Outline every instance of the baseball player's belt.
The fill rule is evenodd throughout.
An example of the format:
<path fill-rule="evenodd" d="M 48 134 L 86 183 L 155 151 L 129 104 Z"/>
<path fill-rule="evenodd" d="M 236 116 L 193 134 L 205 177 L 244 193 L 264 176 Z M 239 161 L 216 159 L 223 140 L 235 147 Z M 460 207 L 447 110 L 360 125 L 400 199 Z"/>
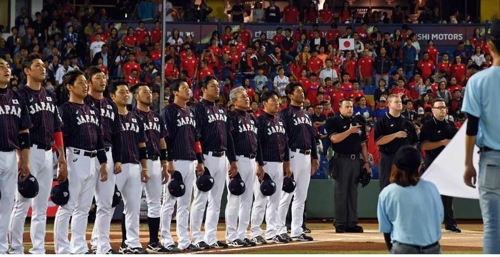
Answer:
<path fill-rule="evenodd" d="M 38 149 L 46 151 L 51 150 L 51 147 L 48 147 L 44 145 L 38 144 L 32 144 L 32 147 Z"/>
<path fill-rule="evenodd" d="M 298 151 L 296 150 L 300 150 L 298 152 L 305 155 L 310 155 L 311 151 L 311 150 L 294 149 L 291 149 L 291 151 L 296 152 Z"/>
<path fill-rule="evenodd" d="M 248 154 L 244 154 L 243 156 L 250 159 L 254 159 L 256 156 L 256 154 L 252 153 Z"/>
<path fill-rule="evenodd" d="M 149 155 L 148 158 L 149 160 L 153 160 L 154 161 L 159 160 L 159 156 L 157 155 Z"/>
<path fill-rule="evenodd" d="M 88 157 L 93 158 L 97 156 L 97 151 L 93 151 L 77 150 L 76 149 L 74 150 L 73 151 L 74 154 L 82 155 Z"/>
<path fill-rule="evenodd" d="M 215 157 L 221 157 L 225 155 L 225 152 L 224 151 L 218 152 L 214 151 L 210 151 L 203 154 Z"/>

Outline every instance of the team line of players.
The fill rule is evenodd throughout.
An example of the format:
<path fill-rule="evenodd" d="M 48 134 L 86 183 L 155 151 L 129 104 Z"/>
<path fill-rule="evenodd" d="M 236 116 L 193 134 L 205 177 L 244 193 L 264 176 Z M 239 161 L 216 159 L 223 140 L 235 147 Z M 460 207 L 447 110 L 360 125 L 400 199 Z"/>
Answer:
<path fill-rule="evenodd" d="M 146 84 L 140 83 L 131 87 L 124 81 L 114 81 L 109 87 L 111 100 L 103 96 L 108 85 L 103 72 L 97 67 L 89 67 L 86 72 L 70 71 L 63 77 L 63 88 L 68 91 L 71 100 L 55 109 L 55 98 L 41 86 L 46 73 L 42 60 L 34 55 L 24 59 L 22 66 L 27 76 L 27 85 L 15 93 L 7 87 L 11 74 L 7 61 L 0 59 L 0 84 L 1 108 L 19 111 L 1 112 L 0 124 L 4 137 L 0 144 L 0 160 L 7 164 L 1 177 L 0 220 L 10 220 L 10 224 L 0 223 L 0 253 L 24 253 L 22 234 L 29 205 L 33 208 L 31 228 L 32 253 L 45 254 L 46 209 L 52 181 L 52 147 L 58 149 L 58 180 L 68 184 L 69 201 L 57 209 L 54 228 L 54 244 L 56 254 L 83 254 L 89 252 L 86 239 L 87 220 L 92 200 L 95 194 L 97 210 L 91 241 L 92 248 L 99 254 L 116 252 L 110 246 L 110 224 L 113 212 L 112 200 L 116 187 L 122 194 L 124 202 L 122 253 L 198 251 L 202 249 L 251 246 L 268 242 L 312 241 L 302 230 L 303 213 L 311 174 L 319 167 L 319 161 L 311 118 L 301 107 L 305 97 L 300 83 L 287 85 L 285 92 L 290 99 L 290 107 L 280 112 L 278 93 L 271 91 L 262 94 L 264 113 L 256 119 L 249 112 L 250 100 L 244 88 L 231 90 L 230 97 L 235 106 L 235 112 L 228 112 L 215 103 L 219 96 L 219 84 L 215 77 L 208 76 L 201 81 L 202 101 L 189 108 L 190 89 L 186 81 L 176 80 L 170 86 L 174 101 L 159 115 L 150 110 L 152 91 Z M 218 240 L 216 234 L 223 188 L 236 178 L 246 184 L 246 190 L 240 195 L 229 194 L 225 211 L 226 243 Z M 143 187 L 146 193 L 148 208 L 149 243 L 145 250 L 139 240 L 139 216 Z M 16 190 L 16 179 L 26 179 L 30 173 L 37 178 L 40 186 L 38 196 L 32 199 L 24 199 Z M 173 179 L 173 173 L 182 179 L 184 194 L 178 198 L 168 191 Z M 213 185 L 210 191 L 201 191 L 195 183 L 208 169 Z M 297 184 L 292 194 L 281 190 L 285 178 L 291 178 L 292 174 Z M 171 219 L 177 203 L 176 222 L 177 246 L 170 233 Z M 293 196 L 291 234 L 287 234 L 285 220 Z M 276 192 L 271 195 L 261 190 L 262 181 L 270 181 Z M 131 92 L 137 103 L 137 109 L 126 111 Z M 265 215 L 266 221 L 265 238 L 261 226 Z M 205 234 L 201 230 L 206 207 Z M 68 239 L 68 227 L 71 219 L 72 237 Z M 19 163 L 5 160 L 14 160 L 18 151 Z M 250 237 L 245 236 L 250 225 Z M 161 238 L 157 237 L 161 228 Z"/>

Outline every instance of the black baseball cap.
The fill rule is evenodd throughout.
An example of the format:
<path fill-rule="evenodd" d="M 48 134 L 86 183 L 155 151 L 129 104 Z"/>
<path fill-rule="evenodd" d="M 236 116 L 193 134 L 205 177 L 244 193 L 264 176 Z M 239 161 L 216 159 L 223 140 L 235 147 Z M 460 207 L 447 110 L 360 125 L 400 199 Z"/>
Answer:
<path fill-rule="evenodd" d="M 246 186 L 241 177 L 239 173 L 237 175 L 231 178 L 230 179 L 230 183 L 229 181 L 228 188 L 230 193 L 237 196 L 241 195 L 245 192 Z"/>
<path fill-rule="evenodd" d="M 421 156 L 418 150 L 416 149 L 412 146 L 407 145 L 400 148 L 395 155 L 393 161 L 394 165 L 399 169 L 408 172 L 410 172 L 414 170 L 419 168 L 421 165 Z"/>
<path fill-rule="evenodd" d="M 282 190 L 287 193 L 291 193 L 295 190 L 296 186 L 296 183 L 293 177 L 285 177 L 283 181 L 283 183 Z"/>
<path fill-rule="evenodd" d="M 57 205 L 62 206 L 66 204 L 69 200 L 70 195 L 69 190 L 69 181 L 67 180 L 54 186 L 51 191 L 50 196 L 52 202 Z"/>
<path fill-rule="evenodd" d="M 37 196 L 39 191 L 39 187 L 37 179 L 31 174 L 27 177 L 27 178 L 21 181 L 20 179 L 18 182 L 18 190 L 21 195 L 25 198 L 33 198 Z"/>
<path fill-rule="evenodd" d="M 112 207 L 113 208 L 119 205 L 122 199 L 122 195 L 120 191 L 118 189 L 115 183 L 114 194 L 113 192 Z"/>
<path fill-rule="evenodd" d="M 180 197 L 184 195 L 185 193 L 185 185 L 183 182 L 182 176 L 180 172 L 179 171 L 175 171 L 171 176 L 170 182 L 169 182 L 167 187 L 170 194 L 175 197 Z"/>
<path fill-rule="evenodd" d="M 204 173 L 202 176 L 198 177 L 196 181 L 196 185 L 199 190 L 203 192 L 207 192 L 211 190 L 214 184 L 214 180 L 209 171 L 207 167 L 205 167 Z"/>
<path fill-rule="evenodd" d="M 265 196 L 269 196 L 273 195 L 276 191 L 276 185 L 269 175 L 270 174 L 265 173 L 264 176 L 262 183 L 261 181 L 260 189 L 261 193 Z"/>
<path fill-rule="evenodd" d="M 491 24 L 486 34 L 488 36 L 496 37 L 500 38 L 500 20 L 496 20 L 495 22 L 491 23 Z"/>

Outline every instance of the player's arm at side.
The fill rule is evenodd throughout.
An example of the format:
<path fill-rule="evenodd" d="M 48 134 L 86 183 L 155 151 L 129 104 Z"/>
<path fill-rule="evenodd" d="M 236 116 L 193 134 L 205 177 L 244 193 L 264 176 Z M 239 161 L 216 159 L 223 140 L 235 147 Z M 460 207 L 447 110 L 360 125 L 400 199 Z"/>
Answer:
<path fill-rule="evenodd" d="M 30 174 L 29 165 L 29 159 L 31 143 L 30 137 L 29 130 L 32 126 L 31 120 L 26 106 L 22 102 L 21 109 L 21 116 L 19 122 L 19 131 L 18 136 L 19 146 L 20 150 L 18 151 L 19 161 L 20 167 L 18 167 L 20 171 L 21 178 L 25 178 Z M 19 96 L 18 99 L 22 99 Z"/>
<path fill-rule="evenodd" d="M 122 155 L 124 144 L 123 133 L 124 129 L 119 117 L 120 117 L 116 104 L 113 102 L 109 103 L 111 104 L 113 109 L 115 120 L 114 118 L 111 138 L 112 140 L 112 155 L 115 165 L 122 162 Z"/>
<path fill-rule="evenodd" d="M 234 141 L 232 136 L 232 132 L 234 129 L 232 118 L 228 112 L 227 116 L 227 120 L 226 124 L 227 128 L 226 127 L 227 145 L 227 157 L 230 163 L 231 164 L 236 162 L 236 154 L 235 152 Z"/>
<path fill-rule="evenodd" d="M 147 183 L 149 178 L 147 162 L 148 155 L 147 150 L 146 144 L 147 138 L 146 133 L 145 135 L 144 125 L 142 121 L 139 117 L 135 117 L 138 123 L 139 131 L 137 141 L 138 142 L 139 158 L 141 165 L 142 169 L 141 170 L 141 181 Z"/>

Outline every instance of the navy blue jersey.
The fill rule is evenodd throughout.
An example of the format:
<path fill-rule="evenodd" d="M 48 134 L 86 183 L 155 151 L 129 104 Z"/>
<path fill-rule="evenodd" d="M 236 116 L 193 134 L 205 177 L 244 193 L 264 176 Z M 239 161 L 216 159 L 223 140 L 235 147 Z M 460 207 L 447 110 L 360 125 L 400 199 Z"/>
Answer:
<path fill-rule="evenodd" d="M 100 100 L 95 99 L 89 94 L 85 99 L 85 103 L 91 106 L 100 111 L 100 117 L 101 130 L 105 148 L 106 147 L 110 147 L 113 145 L 112 136 L 114 134 L 122 132 L 123 128 L 119 118 L 119 114 L 117 109 L 116 104 L 109 99 L 105 97 Z"/>
<path fill-rule="evenodd" d="M 12 151 L 15 149 L 20 149 L 18 138 L 19 131 L 22 131 L 28 129 L 32 126 L 31 120 L 24 102 L 21 96 L 15 92 L 14 92 L 9 89 L 0 89 L 0 151 Z"/>
<path fill-rule="evenodd" d="M 98 145 L 103 146 L 102 134 L 100 124 L 100 115 L 98 110 L 86 104 L 82 104 L 67 102 L 59 107 L 59 111 L 63 122 L 61 129 L 63 136 L 65 147 L 72 147 L 89 151 L 99 150 Z"/>
<path fill-rule="evenodd" d="M 289 155 L 286 131 L 285 128 L 284 123 L 279 117 L 263 112 L 257 119 L 258 138 L 259 150 L 257 154 L 257 160 L 261 165 L 265 162 L 278 162 L 289 161 Z"/>
<path fill-rule="evenodd" d="M 162 112 L 162 119 L 167 127 L 167 134 L 166 138 L 168 151 L 168 156 L 169 160 L 196 160 L 196 154 L 194 150 L 194 145 L 196 141 L 199 141 L 200 137 L 197 128 L 197 122 L 195 119 L 193 110 L 189 108 L 183 108 L 175 104 L 169 104 Z"/>
<path fill-rule="evenodd" d="M 288 147 L 294 151 L 297 149 L 306 150 L 311 150 L 311 154 L 314 159 L 318 159 L 317 152 L 316 142 L 315 138 L 316 132 L 312 124 L 312 120 L 309 114 L 305 110 L 300 107 L 290 105 L 281 112 L 279 116 L 284 122 L 287 136 L 288 136 Z"/>
<path fill-rule="evenodd" d="M 148 155 L 149 157 L 156 156 L 160 157 L 160 139 L 165 137 L 167 134 L 165 124 L 161 118 L 154 111 L 144 112 L 136 108 L 133 112 L 139 117 L 144 124 L 144 128 L 146 136 L 148 140 L 146 144 Z"/>
<path fill-rule="evenodd" d="M 31 144 L 32 143 L 44 148 L 50 148 L 54 142 L 54 132 L 59 132 L 62 125 L 62 121 L 56 104 L 56 100 L 53 94 L 49 93 L 43 86 L 39 91 L 36 91 L 27 86 L 23 86 L 18 92 L 26 104 L 33 125 L 30 129 Z"/>
<path fill-rule="evenodd" d="M 225 109 L 220 107 L 216 104 L 202 99 L 199 103 L 194 105 L 194 112 L 196 121 L 198 126 L 197 127 L 201 136 L 200 141 L 204 153 L 211 151 L 219 152 L 227 150 L 227 135 L 228 131 L 227 122 L 227 114 Z"/>
<path fill-rule="evenodd" d="M 123 137 L 124 142 L 124 146 L 122 150 L 122 164 L 131 163 L 139 163 L 140 160 L 139 155 L 139 149 L 138 144 L 147 141 L 144 128 L 144 124 L 140 118 L 134 112 L 129 112 L 125 115 L 120 115 L 120 119 L 122 124 L 124 128 Z"/>
<path fill-rule="evenodd" d="M 228 113 L 228 124 L 234 143 L 235 151 L 236 155 L 249 155 L 257 153 L 257 125 L 254 116 L 244 111 L 237 110 Z"/>

